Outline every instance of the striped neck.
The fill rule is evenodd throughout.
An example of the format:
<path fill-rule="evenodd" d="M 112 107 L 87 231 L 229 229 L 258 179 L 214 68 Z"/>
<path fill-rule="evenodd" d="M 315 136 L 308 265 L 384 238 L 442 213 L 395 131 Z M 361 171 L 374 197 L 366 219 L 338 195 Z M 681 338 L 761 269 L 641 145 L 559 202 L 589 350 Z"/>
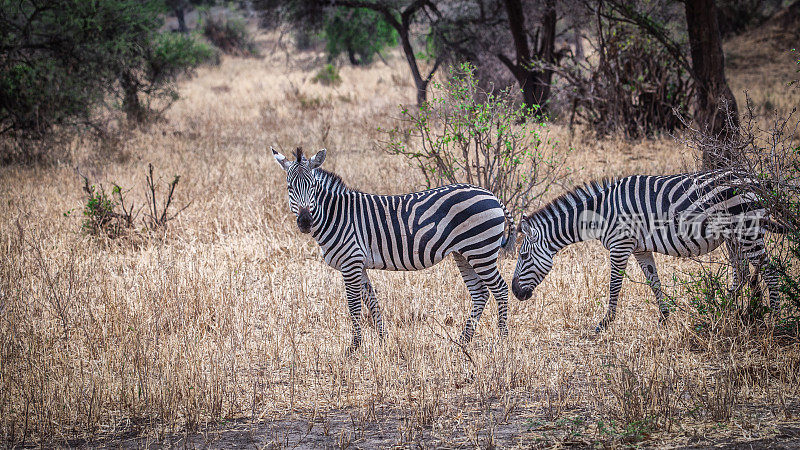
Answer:
<path fill-rule="evenodd" d="M 334 224 L 338 209 L 340 215 L 345 214 L 343 201 L 350 193 L 357 192 L 349 188 L 343 181 L 340 176 L 331 172 L 321 169 L 316 169 L 314 173 L 318 186 L 315 202 L 317 206 L 313 213 L 313 218 L 312 235 L 319 242 L 326 239 L 335 223 Z"/>
<path fill-rule="evenodd" d="M 528 219 L 531 225 L 539 229 L 546 236 L 551 248 L 555 252 L 568 245 L 597 237 L 586 232 L 587 219 L 595 219 L 602 216 L 603 203 L 607 196 L 609 190 L 613 184 L 613 180 L 604 180 L 577 187 L 552 201 L 535 213 Z"/>

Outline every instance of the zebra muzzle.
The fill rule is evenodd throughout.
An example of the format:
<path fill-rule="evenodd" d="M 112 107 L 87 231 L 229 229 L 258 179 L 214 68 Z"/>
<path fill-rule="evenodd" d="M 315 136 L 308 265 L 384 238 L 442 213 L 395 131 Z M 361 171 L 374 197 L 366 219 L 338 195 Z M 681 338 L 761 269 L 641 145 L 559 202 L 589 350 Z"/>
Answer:
<path fill-rule="evenodd" d="M 529 299 L 532 295 L 533 290 L 530 288 L 522 288 L 519 283 L 519 280 L 515 277 L 512 282 L 512 291 L 516 298 L 522 301 Z"/>
<path fill-rule="evenodd" d="M 302 233 L 310 233 L 312 224 L 312 216 L 309 210 L 304 209 L 299 212 L 297 219 L 297 224 L 299 228 Z"/>

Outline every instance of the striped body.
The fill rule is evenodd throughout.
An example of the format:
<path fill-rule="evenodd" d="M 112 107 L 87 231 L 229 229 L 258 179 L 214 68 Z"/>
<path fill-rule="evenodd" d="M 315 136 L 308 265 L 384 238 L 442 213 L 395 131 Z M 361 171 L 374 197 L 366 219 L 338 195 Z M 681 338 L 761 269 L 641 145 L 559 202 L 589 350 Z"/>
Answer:
<path fill-rule="evenodd" d="M 339 270 L 357 264 L 367 269 L 402 270 L 418 270 L 433 266 L 452 252 L 457 252 L 472 260 L 494 265 L 505 228 L 505 213 L 498 199 L 486 190 L 468 185 L 452 185 L 406 195 L 390 196 L 368 194 L 348 189 L 324 171 L 317 171 L 318 182 L 329 186 L 322 191 L 318 200 L 323 206 L 314 217 L 312 233 L 322 249 L 326 263 Z"/>
<path fill-rule="evenodd" d="M 623 272 L 631 255 L 636 258 L 658 300 L 663 320 L 668 316 L 668 309 L 663 297 L 652 252 L 682 257 L 701 256 L 726 243 L 734 269 L 734 288 L 738 289 L 749 274 L 748 262 L 762 270 L 770 292 L 770 305 L 776 309 L 778 299 L 777 274 L 765 265 L 766 255 L 763 238 L 766 231 L 774 227 L 756 198 L 750 194 L 743 194 L 733 186 L 740 183 L 730 172 L 713 171 L 669 176 L 634 176 L 591 184 L 576 189 L 555 200 L 521 223 L 521 228 L 524 235 L 512 288 L 519 299 L 529 298 L 552 266 L 552 258 L 558 250 L 569 244 L 590 239 L 599 239 L 610 252 L 611 272 L 609 310 L 597 329 L 605 327 L 614 317 Z"/>
<path fill-rule="evenodd" d="M 497 268 L 498 255 L 503 247 L 513 245 L 513 220 L 499 200 L 489 191 L 475 186 L 458 184 L 405 195 L 391 196 L 367 194 L 348 188 L 337 175 L 317 168 L 314 163 L 319 154 L 309 161 L 300 155 L 296 161 L 288 162 L 276 155 L 276 159 L 286 169 L 291 208 L 298 217 L 298 225 L 302 231 L 311 233 L 320 246 L 326 263 L 343 273 L 349 310 L 353 324 L 353 339 L 350 351 L 355 350 L 361 343 L 361 304 L 366 302 L 382 339 L 385 335 L 380 312 L 373 288 L 366 273 L 366 269 L 401 270 L 418 270 L 433 266 L 452 253 L 473 301 L 473 308 L 461 337 L 462 342 L 469 342 L 491 291 L 498 304 L 500 333 L 507 334 L 506 326 L 508 289 Z M 507 219 L 511 222 L 508 238 L 503 238 Z"/>

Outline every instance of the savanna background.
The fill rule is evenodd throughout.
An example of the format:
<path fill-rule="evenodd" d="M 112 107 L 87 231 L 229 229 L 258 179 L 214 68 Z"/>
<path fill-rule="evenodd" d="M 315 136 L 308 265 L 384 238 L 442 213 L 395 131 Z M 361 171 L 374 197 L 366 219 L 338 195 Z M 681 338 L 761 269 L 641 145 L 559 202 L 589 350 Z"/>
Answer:
<path fill-rule="evenodd" d="M 529 301 L 509 300 L 509 337 L 499 339 L 494 303 L 487 307 L 470 346 L 455 344 L 472 302 L 451 259 L 422 272 L 371 272 L 389 336 L 384 344 L 368 326 L 363 347 L 350 358 L 344 354 L 351 337 L 341 275 L 324 264 L 315 241 L 299 232 L 288 206 L 285 177 L 268 149 L 328 149 L 325 167 L 362 191 L 394 195 L 425 188 L 431 181 L 406 154 L 424 146 L 408 116 L 418 110 L 421 83 L 432 73 L 422 101 L 440 99 L 463 61 L 471 62 L 478 91 L 502 92 L 514 108 L 538 105 L 510 127 L 535 126 L 534 146 L 560 162 L 548 173 L 554 180 L 516 211 L 532 211 L 578 182 L 635 174 L 667 174 L 700 169 L 704 155 L 695 130 L 704 126 L 696 105 L 689 36 L 683 2 L 524 2 L 234 2 L 142 2 L 118 0 L 107 16 L 66 3 L 53 11 L 38 2 L 3 1 L 0 207 L 0 436 L 4 446 L 133 446 L 158 445 L 289 447 L 409 446 L 486 447 L 771 445 L 786 448 L 800 444 L 800 344 L 797 337 L 797 307 L 789 300 L 777 324 L 718 300 L 704 283 L 724 259 L 721 251 L 694 261 L 656 256 L 664 289 L 674 307 L 668 323 L 659 326 L 657 305 L 635 262 L 630 263 L 615 323 L 601 335 L 591 331 L 606 310 L 609 274 L 608 253 L 598 242 L 580 243 L 559 252 L 552 271 Z M 800 102 L 797 44 L 800 19 L 798 2 L 717 2 L 725 75 L 742 118 L 752 113 L 752 131 L 768 142 L 778 118 L 790 118 L 779 141 L 795 149 L 800 138 L 791 115 Z M 81 45 L 62 47 L 19 30 L 47 25 L 50 19 Z M 523 5 L 522 31 L 530 53 L 522 56 L 505 6 Z M 102 22 L 59 20 L 66 13 L 112 21 L 109 34 L 79 32 Z M 519 73 L 545 83 L 548 92 L 520 92 Z M 352 8 L 348 3 L 368 3 L 389 10 L 399 29 L 379 11 Z M 501 272 L 510 283 L 516 257 L 502 258 Z M 555 8 L 552 47 L 546 41 L 549 8 Z M 411 44 L 419 79 L 402 44 Z M 485 95 L 468 96 L 474 108 L 488 101 Z"/>

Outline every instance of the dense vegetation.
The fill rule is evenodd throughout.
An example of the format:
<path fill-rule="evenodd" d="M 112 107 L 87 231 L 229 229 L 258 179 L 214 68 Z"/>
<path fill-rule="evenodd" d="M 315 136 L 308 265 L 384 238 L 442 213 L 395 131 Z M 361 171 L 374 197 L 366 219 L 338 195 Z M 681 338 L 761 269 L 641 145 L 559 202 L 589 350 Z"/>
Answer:
<path fill-rule="evenodd" d="M 99 126 L 99 116 L 106 108 L 118 105 L 132 121 L 144 121 L 151 111 L 151 103 L 174 101 L 176 92 L 172 83 L 176 77 L 212 57 L 212 49 L 189 35 L 160 33 L 164 4 L 155 0 L 111 0 L 103 2 L 15 0 L 4 0 L 0 6 L 0 40 L 3 56 L 0 60 L 0 135 L 17 139 L 40 138 L 59 125 L 94 128 Z"/>

